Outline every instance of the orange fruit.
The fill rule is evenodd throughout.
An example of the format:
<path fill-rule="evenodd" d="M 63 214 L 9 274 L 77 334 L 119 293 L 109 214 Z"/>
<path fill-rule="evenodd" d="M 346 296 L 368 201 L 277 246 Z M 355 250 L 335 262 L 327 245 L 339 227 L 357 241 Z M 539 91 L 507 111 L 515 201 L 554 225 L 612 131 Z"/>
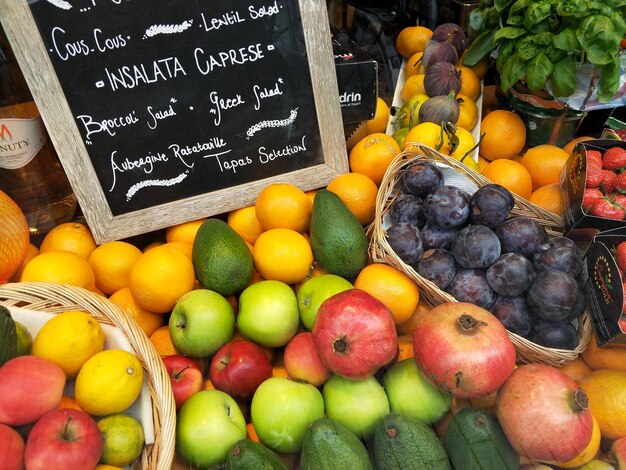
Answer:
<path fill-rule="evenodd" d="M 478 162 L 479 171 L 482 173 L 484 169 L 490 162 L 490 161 L 485 158 L 481 155 L 479 153 L 478 160 L 477 164 Z"/>
<path fill-rule="evenodd" d="M 97 246 L 90 230 L 86 225 L 78 222 L 67 222 L 56 226 L 49 231 L 45 236 L 40 245 L 40 253 L 57 251 L 70 252 L 87 259 Z"/>
<path fill-rule="evenodd" d="M 401 93 L 401 97 L 404 102 L 408 101 L 412 96 L 417 95 L 426 95 L 426 91 L 424 87 L 424 82 L 425 74 L 421 73 L 419 74 L 413 75 L 407 78 L 405 82 Z"/>
<path fill-rule="evenodd" d="M 394 138 L 384 133 L 375 133 L 365 137 L 356 143 L 349 153 L 349 164 L 351 172 L 361 173 L 367 176 L 378 186 L 381 182 L 390 162 L 402 151 Z"/>
<path fill-rule="evenodd" d="M 376 106 L 375 113 L 372 119 L 366 121 L 366 133 L 367 135 L 375 133 L 383 133 L 387 130 L 388 123 L 390 116 L 390 109 L 386 102 L 382 98 L 378 97 Z"/>
<path fill-rule="evenodd" d="M 61 400 L 57 406 L 58 409 L 73 409 L 77 410 L 84 411 L 76 401 L 73 397 L 64 394 L 63 396 L 62 394 Z"/>
<path fill-rule="evenodd" d="M 156 329 L 149 337 L 150 342 L 152 343 L 156 350 L 158 354 L 162 357 L 164 356 L 180 354 L 173 345 L 169 331 L 169 327 L 167 324 Z"/>
<path fill-rule="evenodd" d="M 601 369 L 605 368 L 619 370 L 626 372 L 626 349 L 616 347 L 604 346 L 600 348 L 597 343 L 596 336 L 592 334 L 589 342 L 587 348 L 583 351 L 582 356 L 583 360 L 593 369 Z"/>
<path fill-rule="evenodd" d="M 461 87 L 459 93 L 469 97 L 470 99 L 475 100 L 477 99 L 481 92 L 481 86 L 480 79 L 475 71 L 468 67 L 464 66 L 460 66 L 458 69 L 460 73 L 461 79 Z"/>
<path fill-rule="evenodd" d="M 109 295 L 123 287 L 128 286 L 130 274 L 130 270 L 142 253 L 137 247 L 127 242 L 121 241 L 111 241 L 104 243 L 93 250 L 88 260 L 94 272 L 96 285 L 102 292 Z"/>
<path fill-rule="evenodd" d="M 410 129 L 405 138 L 404 150 L 409 149 L 416 143 L 419 143 L 430 147 L 440 152 L 441 153 L 448 154 L 450 150 L 448 135 L 442 130 L 441 126 L 432 122 L 424 122 Z"/>
<path fill-rule="evenodd" d="M 19 269 L 10 277 L 10 281 L 14 282 L 18 282 L 20 278 L 23 271 L 25 265 L 32 259 L 39 254 L 39 248 L 33 244 L 29 242 L 27 249 L 26 255 Z M 2 281 L 0 278 L 0 285 Z M 3 243 L 0 241 L 0 245 Z M 0 253 L 0 259 L 2 256 Z M 8 263 L 5 265 L 8 266 Z M 0 251 L 2 251 L 1 247 Z"/>
<path fill-rule="evenodd" d="M 563 211 L 560 188 L 558 183 L 553 183 L 540 187 L 532 192 L 528 200 L 533 203 L 543 208 L 560 216 L 562 215 Z"/>
<path fill-rule="evenodd" d="M 459 103 L 459 117 L 456 123 L 457 127 L 463 128 L 471 132 L 478 120 L 478 108 L 474 100 L 463 94 L 457 94 L 456 98 Z"/>
<path fill-rule="evenodd" d="M 569 155 L 572 153 L 577 143 L 595 139 L 594 137 L 588 136 L 582 136 L 571 139 L 567 144 L 566 144 L 562 147 L 565 152 Z"/>
<path fill-rule="evenodd" d="M 129 285 L 131 294 L 138 306 L 146 310 L 157 313 L 165 313 L 170 312 L 180 297 L 194 288 L 195 284 L 195 272 L 192 262 L 187 255 L 177 248 L 165 244 L 151 249 L 145 252 L 137 259 L 130 272 Z"/>
<path fill-rule="evenodd" d="M 398 335 L 398 349 L 399 347 L 398 357 L 396 358 L 396 362 L 399 362 L 405 359 L 414 357 L 413 342 L 413 336 L 405 334 L 406 335 Z"/>
<path fill-rule="evenodd" d="M 281 281 L 287 284 L 294 284 L 303 280 L 308 274 L 313 262 L 313 253 L 308 239 L 299 232 L 284 228 L 275 228 L 263 232 L 258 238 L 253 248 L 254 266 L 264 279 Z"/>
<path fill-rule="evenodd" d="M 532 180 L 530 174 L 523 165 L 513 160 L 505 159 L 493 160 L 483 169 L 482 174 L 494 183 L 499 184 L 504 187 L 522 197 L 528 199 L 532 192 Z"/>
<path fill-rule="evenodd" d="M 93 269 L 86 259 L 76 254 L 68 252 L 49 252 L 45 253 L 41 253 L 35 257 L 25 265 L 19 281 L 24 282 L 36 281 L 45 282 L 50 282 L 62 284 L 67 284 L 91 290 L 95 289 L 95 275 Z"/>
<path fill-rule="evenodd" d="M 164 244 L 164 246 L 168 246 L 179 250 L 183 253 L 192 261 L 192 257 L 193 245 L 189 243 L 181 241 L 174 241 L 172 242 L 168 242 Z"/>
<path fill-rule="evenodd" d="M 161 246 L 165 244 L 165 242 L 161 241 L 154 241 L 145 246 L 142 250 L 142 252 L 144 252 L 149 251 L 149 250 L 158 246 Z"/>
<path fill-rule="evenodd" d="M 261 443 L 260 439 L 252 422 L 248 422 L 246 426 L 246 430 L 247 438 L 258 443 Z"/>
<path fill-rule="evenodd" d="M 366 225 L 370 223 L 374 220 L 378 187 L 370 178 L 363 174 L 359 173 L 346 173 L 336 177 L 328 184 L 327 189 L 337 195 L 357 218 L 362 225 Z"/>
<path fill-rule="evenodd" d="M 430 98 L 424 93 L 417 93 L 412 95 L 406 100 L 404 102 L 400 108 L 396 113 L 394 117 L 394 124 L 396 124 L 402 128 L 407 127 L 410 129 L 416 126 L 420 123 L 419 118 L 419 113 L 421 106 Z"/>
<path fill-rule="evenodd" d="M 578 383 L 580 383 L 592 370 L 585 362 L 581 357 L 577 357 L 577 358 L 571 361 L 560 367 L 561 371 Z"/>
<path fill-rule="evenodd" d="M 466 67 L 471 68 L 480 80 L 484 79 L 487 73 L 489 67 L 489 63 L 487 59 L 482 59 L 474 65 L 466 65 Z M 463 60 L 464 52 L 459 61 L 459 65 L 463 65 Z"/>
<path fill-rule="evenodd" d="M 254 205 L 230 211 L 227 217 L 227 224 L 247 242 L 253 245 L 263 230 L 259 221 L 256 215 L 256 210 Z"/>
<path fill-rule="evenodd" d="M 138 306 L 133 298 L 129 287 L 123 287 L 111 295 L 108 300 L 122 308 L 129 317 L 133 318 L 148 337 L 158 328 L 164 325 L 166 318 L 163 314 L 156 313 L 145 310 Z"/>
<path fill-rule="evenodd" d="M 197 232 L 202 223 L 208 219 L 202 218 L 200 219 L 194 220 L 171 226 L 166 228 L 165 232 L 166 242 L 173 242 L 178 241 L 193 244 Z"/>
<path fill-rule="evenodd" d="M 399 33 L 396 39 L 395 44 L 397 52 L 405 58 L 408 58 L 417 52 L 423 52 L 425 49 L 428 42 L 432 36 L 432 30 L 423 26 L 415 25 L 417 26 L 409 26 L 402 29 Z"/>
<path fill-rule="evenodd" d="M 301 232 L 306 232 L 309 226 L 312 208 L 312 201 L 306 193 L 294 185 L 289 183 L 274 183 L 263 188 L 256 198 L 255 205 L 256 216 L 263 230 L 267 230 L 275 228 L 285 228 Z"/>
<path fill-rule="evenodd" d="M 458 139 L 458 145 L 449 155 L 458 160 L 463 159 L 463 162 L 467 164 L 467 161 L 470 156 L 469 154 L 476 145 L 474 138 L 470 131 L 462 127 L 458 127 L 455 132 L 455 134 Z M 467 155 L 466 159 L 462 158 Z M 476 167 L 472 169 L 477 169 L 477 165 Z"/>
<path fill-rule="evenodd" d="M 416 284 L 406 275 L 394 267 L 380 263 L 373 263 L 368 265 L 360 271 L 354 282 L 354 287 L 363 290 L 367 292 L 379 300 L 389 308 L 391 312 L 396 325 L 400 325 L 409 319 L 416 309 L 419 302 L 419 290 Z"/>
<path fill-rule="evenodd" d="M 28 223 L 23 213 L 17 204 L 7 194 L 0 190 L 0 227 L 2 227 L 2 235 L 0 238 L 0 284 L 7 282 L 16 272 L 22 265 L 27 254 L 30 239 Z"/>
<path fill-rule="evenodd" d="M 408 58 L 404 70 L 404 75 L 405 81 L 411 77 L 419 74 L 423 75 L 425 72 L 422 65 L 422 58 L 424 52 L 420 51 L 415 53 Z M 423 76 L 422 77 L 422 83 L 423 81 Z"/>
<path fill-rule="evenodd" d="M 487 159 L 491 161 L 499 159 L 504 159 L 511 158 L 521 152 L 525 145 L 526 139 L 526 129 L 523 120 L 514 112 L 506 110 L 498 109 L 487 113 L 482 120 L 480 126 L 480 135 L 485 135 L 480 145 L 480 153 Z"/>
<path fill-rule="evenodd" d="M 433 308 L 425 302 L 421 297 L 417 306 L 409 318 L 405 321 L 397 326 L 398 334 L 401 335 L 412 335 L 414 332 L 421 318 L 429 312 Z"/>
<path fill-rule="evenodd" d="M 527 169 L 531 176 L 533 183 L 533 190 L 551 184 L 558 184 L 561 172 L 570 155 L 561 148 L 550 144 L 543 144 L 528 149 L 522 157 L 520 163 Z"/>
<path fill-rule="evenodd" d="M 580 384 L 581 387 L 587 395 L 589 402 L 589 407 L 594 417 L 597 421 L 603 438 L 612 439 L 617 439 L 626 436 L 626 372 L 620 370 L 606 369 L 599 369 L 591 372 Z"/>

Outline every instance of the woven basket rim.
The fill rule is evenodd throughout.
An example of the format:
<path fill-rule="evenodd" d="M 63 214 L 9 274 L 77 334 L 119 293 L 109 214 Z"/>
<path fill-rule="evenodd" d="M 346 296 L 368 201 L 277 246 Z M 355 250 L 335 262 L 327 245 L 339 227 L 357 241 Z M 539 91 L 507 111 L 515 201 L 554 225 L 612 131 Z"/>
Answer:
<path fill-rule="evenodd" d="M 426 303 L 432 307 L 445 302 L 459 302 L 453 296 L 439 289 L 435 284 L 419 275 L 413 268 L 402 261 L 388 243 L 383 225 L 383 218 L 391 203 L 398 194 L 397 185 L 403 169 L 417 161 L 431 161 L 448 166 L 465 176 L 480 188 L 493 182 L 460 162 L 429 147 L 421 144 L 414 144 L 395 157 L 389 166 L 379 187 L 376 204 L 374 220 L 368 228 L 370 257 L 373 261 L 389 264 L 402 271 L 417 284 Z M 510 338 L 516 349 L 519 362 L 541 362 L 556 366 L 561 366 L 573 360 L 586 349 L 593 329 L 591 313 L 586 309 L 579 321 L 579 343 L 574 350 L 550 348 L 536 344 L 525 338 L 507 330 Z M 563 236 L 563 223 L 560 217 L 512 193 L 516 204 L 510 214 L 517 216 L 528 216 L 541 225 L 550 237 Z"/>
<path fill-rule="evenodd" d="M 19 282 L 0 285 L 0 304 L 56 314 L 69 309 L 83 310 L 102 323 L 117 327 L 125 335 L 144 369 L 152 404 L 152 411 L 155 440 L 154 444 L 145 445 L 141 455 L 134 467 L 153 470 L 170 470 L 174 459 L 175 439 L 176 409 L 168 373 L 157 351 L 137 323 L 125 313 L 123 309 L 102 296 L 82 288 L 60 284 L 43 282 Z"/>

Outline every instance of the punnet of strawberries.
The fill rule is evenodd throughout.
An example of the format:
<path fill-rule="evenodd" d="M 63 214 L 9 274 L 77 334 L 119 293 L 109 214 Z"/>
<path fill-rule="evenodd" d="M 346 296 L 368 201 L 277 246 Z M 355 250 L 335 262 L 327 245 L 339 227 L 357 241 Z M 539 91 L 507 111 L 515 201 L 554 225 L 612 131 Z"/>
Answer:
<path fill-rule="evenodd" d="M 588 214 L 604 218 L 620 220 L 626 219 L 626 149 L 616 146 L 603 151 L 588 149 L 586 153 L 586 183 L 582 203 L 583 211 Z"/>

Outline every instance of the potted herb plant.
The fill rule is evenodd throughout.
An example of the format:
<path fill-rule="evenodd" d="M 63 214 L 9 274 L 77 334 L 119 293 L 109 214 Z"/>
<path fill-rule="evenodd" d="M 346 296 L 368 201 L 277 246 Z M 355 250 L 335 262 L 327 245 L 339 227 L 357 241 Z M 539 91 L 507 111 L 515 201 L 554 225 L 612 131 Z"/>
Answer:
<path fill-rule="evenodd" d="M 538 113 L 544 114 L 560 126 L 571 121 L 575 124 L 571 136 L 585 113 L 585 106 L 593 93 L 599 103 L 610 103 L 619 91 L 622 69 L 620 42 L 626 32 L 626 0 L 481 0 L 477 8 L 471 12 L 469 22 L 470 42 L 463 61 L 467 65 L 472 65 L 484 58 L 495 57 L 494 65 L 499 79 L 499 87 L 509 100 L 514 109 L 519 109 L 523 118 Z M 568 108 L 563 101 L 582 88 L 585 96 L 577 110 Z M 587 81 L 582 81 L 583 73 L 592 70 Z"/>

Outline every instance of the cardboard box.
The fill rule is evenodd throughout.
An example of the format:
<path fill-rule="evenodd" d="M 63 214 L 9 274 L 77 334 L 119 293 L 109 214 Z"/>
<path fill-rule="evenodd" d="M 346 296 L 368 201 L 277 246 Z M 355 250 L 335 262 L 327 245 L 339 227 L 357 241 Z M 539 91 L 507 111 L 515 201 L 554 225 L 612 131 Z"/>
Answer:
<path fill-rule="evenodd" d="M 586 240 L 591 241 L 597 233 L 626 226 L 626 220 L 618 220 L 608 219 L 587 214 L 582 210 L 582 200 L 585 187 L 586 175 L 586 149 L 594 149 L 602 152 L 611 147 L 618 146 L 626 149 L 626 141 L 611 140 L 591 140 L 578 143 L 575 148 L 562 171 L 560 178 L 561 197 L 563 205 L 563 217 L 564 233 L 567 237 L 577 240 Z"/>
<path fill-rule="evenodd" d="M 373 118 L 375 113 L 378 93 L 378 65 L 376 61 L 364 53 L 344 32 L 334 32 L 333 37 L 333 51 L 338 84 L 343 124 L 365 121 Z"/>
<path fill-rule="evenodd" d="M 614 248 L 621 242 L 626 241 L 626 228 L 622 227 L 596 234 L 586 253 L 586 267 L 588 276 L 585 287 L 587 306 L 591 313 L 597 342 L 600 347 L 605 345 L 626 347 L 626 316 L 624 312 L 624 282 L 626 278 L 621 272 L 614 257 Z"/>

